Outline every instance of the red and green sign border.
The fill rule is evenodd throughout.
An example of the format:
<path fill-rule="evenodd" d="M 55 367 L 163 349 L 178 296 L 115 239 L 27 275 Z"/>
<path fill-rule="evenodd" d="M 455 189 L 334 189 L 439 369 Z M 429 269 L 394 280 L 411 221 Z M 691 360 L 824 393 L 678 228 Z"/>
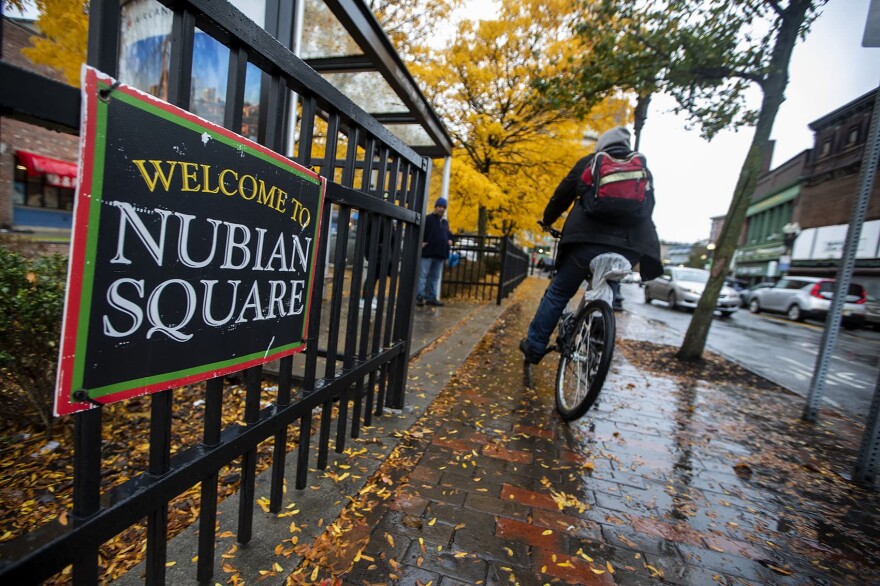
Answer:
<path fill-rule="evenodd" d="M 79 181 L 76 193 L 64 316 L 56 386 L 55 415 L 64 415 L 86 410 L 101 405 L 197 382 L 268 362 L 305 350 L 304 341 L 173 372 L 161 373 L 133 380 L 124 381 L 96 389 L 82 389 L 91 302 L 102 195 L 108 100 L 118 99 L 194 132 L 209 134 L 211 138 L 235 147 L 320 186 L 320 194 L 315 235 L 320 233 L 323 204 L 326 191 L 326 180 L 311 170 L 257 143 L 134 88 L 121 84 L 93 68 L 84 66 L 82 75 L 83 105 L 81 128 Z M 304 333 L 308 331 L 308 318 L 313 297 L 314 276 L 317 260 L 316 247 L 312 247 L 310 276 L 303 329 Z M 87 398 L 76 391 L 85 391 Z"/>

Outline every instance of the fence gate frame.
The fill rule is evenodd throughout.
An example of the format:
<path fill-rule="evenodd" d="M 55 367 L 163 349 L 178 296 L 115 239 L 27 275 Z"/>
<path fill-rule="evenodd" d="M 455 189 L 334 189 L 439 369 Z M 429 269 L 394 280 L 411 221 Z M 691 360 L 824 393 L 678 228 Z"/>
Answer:
<path fill-rule="evenodd" d="M 342 453 L 346 442 L 386 407 L 403 408 L 431 159 L 424 155 L 451 155 L 451 141 L 427 102 L 410 93 L 404 101 L 435 142 L 434 148 L 410 148 L 290 51 L 295 0 L 266 0 L 268 30 L 256 25 L 225 0 L 156 0 L 173 12 L 167 101 L 189 111 L 196 27 L 230 49 L 223 126 L 240 133 L 247 64 L 253 63 L 262 70 L 259 143 L 282 154 L 291 125 L 289 105 L 293 91 L 298 102 L 296 161 L 328 179 L 316 254 L 331 261 L 317 264 L 304 367 L 296 390 L 293 384 L 293 356 L 281 359 L 277 396 L 271 405 L 261 409 L 262 366 L 242 372 L 246 387 L 244 423 L 221 427 L 225 381 L 220 377 L 206 381 L 203 439 L 171 456 L 173 413 L 172 389 L 150 394 L 149 461 L 147 468 L 120 485 L 101 493 L 102 407 L 74 414 L 74 451 L 73 507 L 67 523 L 53 521 L 24 536 L 0 545 L 0 582 L 11 584 L 37 583 L 73 564 L 73 584 L 95 584 L 100 580 L 98 550 L 104 542 L 147 517 L 146 584 L 164 584 L 169 501 L 201 481 L 197 580 L 205 584 L 213 578 L 219 468 L 240 459 L 238 543 L 251 540 L 258 444 L 274 437 L 270 511 L 281 512 L 287 437 L 292 425 L 298 428 L 295 488 L 305 489 L 313 434 L 317 469 L 326 469 L 336 403 L 335 451 Z M 67 133 L 79 133 L 81 91 L 0 61 L 0 114 Z M 87 63 L 116 79 L 121 17 L 120 0 L 91 0 Z M 325 0 L 343 24 L 360 26 L 357 40 L 370 43 L 370 57 L 384 61 L 398 84 L 414 83 L 369 12 L 362 0 Z M 377 267 L 390 266 L 386 286 L 376 292 L 377 311 L 371 312 L 372 290 L 362 310 L 358 303 L 363 282 L 375 282 Z M 329 250 L 331 213 L 338 217 L 335 249 Z M 352 222 L 356 231 L 354 259 L 345 255 Z M 324 154 L 312 155 L 319 134 L 324 134 Z M 320 408 L 319 430 L 312 434 L 312 415 Z"/>

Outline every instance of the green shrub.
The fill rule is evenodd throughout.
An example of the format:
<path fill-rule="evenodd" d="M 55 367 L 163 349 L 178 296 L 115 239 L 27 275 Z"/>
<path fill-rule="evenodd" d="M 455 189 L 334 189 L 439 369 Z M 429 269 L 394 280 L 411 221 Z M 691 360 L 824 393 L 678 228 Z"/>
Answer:
<path fill-rule="evenodd" d="M 5 398 L 3 408 L 4 416 L 36 416 L 49 435 L 52 427 L 52 410 L 66 279 L 67 259 L 59 254 L 29 257 L 6 243 L 0 243 L 0 375 L 0 390 Z M 24 412 L 15 406 L 29 405 L 30 409 Z"/>

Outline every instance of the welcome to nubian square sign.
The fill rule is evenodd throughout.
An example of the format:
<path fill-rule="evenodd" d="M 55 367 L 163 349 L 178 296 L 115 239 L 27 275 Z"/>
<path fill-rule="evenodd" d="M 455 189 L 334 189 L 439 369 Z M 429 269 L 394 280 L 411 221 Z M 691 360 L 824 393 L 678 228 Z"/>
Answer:
<path fill-rule="evenodd" d="M 84 68 L 80 182 L 77 189 L 55 408 L 60 415 L 229 373 L 303 350 L 310 303 L 325 182 L 319 175 L 256 143 L 137 90 L 121 84 L 91 68 Z"/>

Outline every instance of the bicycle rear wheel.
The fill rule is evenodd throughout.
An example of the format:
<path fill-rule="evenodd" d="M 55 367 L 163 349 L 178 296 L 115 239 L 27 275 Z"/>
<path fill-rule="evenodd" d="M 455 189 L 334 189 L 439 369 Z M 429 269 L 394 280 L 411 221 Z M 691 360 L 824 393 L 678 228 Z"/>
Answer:
<path fill-rule="evenodd" d="M 613 353 L 616 329 L 613 311 L 605 301 L 597 300 L 587 304 L 578 315 L 571 331 L 559 345 L 560 357 L 556 380 L 556 407 L 563 420 L 570 421 L 583 416 L 594 403 L 598 396 L 608 372 Z"/>

